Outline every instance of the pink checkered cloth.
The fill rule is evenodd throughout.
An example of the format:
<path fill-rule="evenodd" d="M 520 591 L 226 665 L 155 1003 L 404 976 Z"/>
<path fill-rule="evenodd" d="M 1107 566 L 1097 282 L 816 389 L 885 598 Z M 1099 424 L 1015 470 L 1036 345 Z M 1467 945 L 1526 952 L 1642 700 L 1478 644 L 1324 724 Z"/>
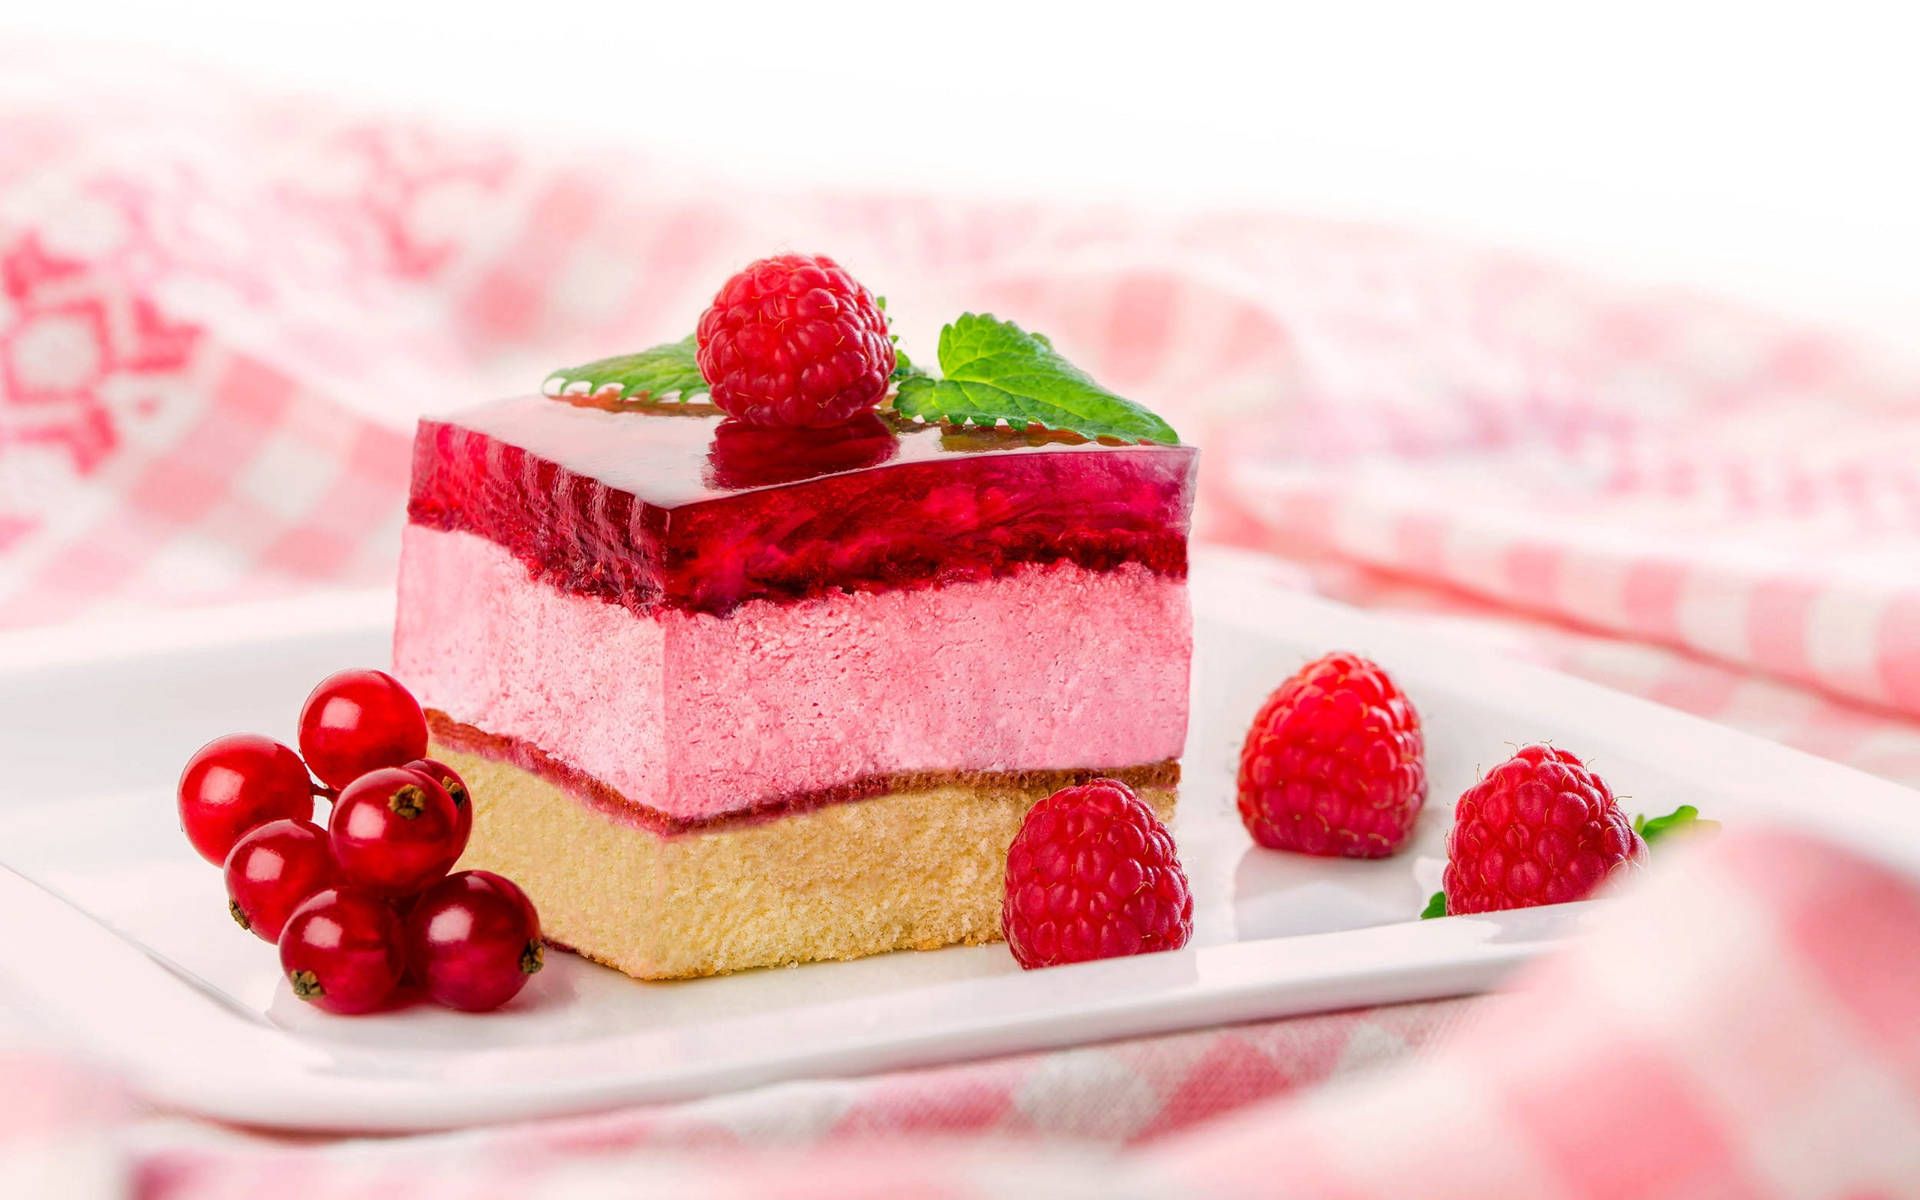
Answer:
<path fill-rule="evenodd" d="M 413 415 L 533 385 L 551 366 L 683 335 L 719 278 L 772 248 L 826 248 L 885 289 L 912 345 L 962 308 L 993 309 L 1041 329 L 1106 383 L 1150 401 L 1205 450 L 1202 534 L 1287 555 L 1311 586 L 1908 782 L 1920 773 L 1920 365 L 1704 297 L 1623 289 L 1514 256 L 1383 230 L 1250 214 L 1178 218 L 901 195 L 765 194 L 670 163 L 463 136 L 172 70 L 38 48 L 0 49 L 0 620 L 16 627 L 107 611 L 258 596 L 391 578 Z M 1493 998 L 1341 1013 L 849 1081 L 796 1083 L 707 1101 L 517 1127 L 375 1142 L 277 1140 L 140 1109 L 69 1056 L 25 1049 L 0 1055 L 0 1194 L 341 1194 L 436 1190 L 473 1196 L 673 1187 L 685 1195 L 1184 1194 L 1640 1196 L 1920 1194 L 1920 882 L 1800 834 L 1734 829 L 1607 907 L 1597 931 Z"/>

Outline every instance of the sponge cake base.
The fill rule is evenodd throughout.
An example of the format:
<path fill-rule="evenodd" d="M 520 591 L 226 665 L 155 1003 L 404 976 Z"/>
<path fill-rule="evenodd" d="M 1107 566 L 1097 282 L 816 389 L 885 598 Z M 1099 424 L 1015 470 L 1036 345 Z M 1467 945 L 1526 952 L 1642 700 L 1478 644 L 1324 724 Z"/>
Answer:
<path fill-rule="evenodd" d="M 519 883 L 539 909 L 543 931 L 553 942 L 640 979 L 657 980 L 999 940 L 1006 852 L 1029 807 L 1060 787 L 1104 776 L 1126 780 L 1164 820 L 1174 813 L 1179 767 L 1174 761 L 1133 768 L 1009 773 L 970 772 L 872 796 L 667 834 L 577 797 L 557 782 L 517 764 L 436 741 L 430 753 L 458 771 L 468 785 L 475 811 L 472 837 L 459 867 L 495 871 Z"/>

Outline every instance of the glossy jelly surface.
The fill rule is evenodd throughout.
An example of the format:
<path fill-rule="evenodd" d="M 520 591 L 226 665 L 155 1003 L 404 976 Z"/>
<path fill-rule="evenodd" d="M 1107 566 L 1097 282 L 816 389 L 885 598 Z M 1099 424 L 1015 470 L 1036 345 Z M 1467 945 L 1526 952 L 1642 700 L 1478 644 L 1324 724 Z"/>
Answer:
<path fill-rule="evenodd" d="M 916 426 L 877 417 L 829 432 L 747 430 L 695 409 L 612 411 L 527 396 L 421 424 L 415 442 L 410 520 L 428 527 L 472 533 L 503 545 L 545 583 L 646 611 L 660 606 L 722 614 L 751 599 L 790 600 L 831 591 L 871 591 L 1001 575 L 1027 564 L 1067 561 L 1097 571 L 1132 562 L 1167 575 L 1183 575 L 1197 453 L 1189 447 L 1107 445 L 1050 435 Z"/>

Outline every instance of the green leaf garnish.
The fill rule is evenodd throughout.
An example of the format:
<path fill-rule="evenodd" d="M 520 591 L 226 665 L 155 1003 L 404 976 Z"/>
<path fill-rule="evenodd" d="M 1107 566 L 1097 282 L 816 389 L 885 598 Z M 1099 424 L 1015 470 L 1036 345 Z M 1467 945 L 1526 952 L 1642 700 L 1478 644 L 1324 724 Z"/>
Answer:
<path fill-rule="evenodd" d="M 1446 899 L 1444 891 L 1436 891 L 1432 896 L 1420 915 L 1422 920 L 1448 916 Z"/>
<path fill-rule="evenodd" d="M 1054 351 L 1047 338 L 988 315 L 968 313 L 942 328 L 937 349 L 942 379 L 917 373 L 901 378 L 893 407 L 909 418 L 953 424 L 993 425 L 1003 420 L 1016 429 L 1033 424 L 1090 437 L 1178 444 L 1178 434 L 1158 415 L 1105 389 Z"/>
<path fill-rule="evenodd" d="M 696 336 L 690 335 L 681 341 L 664 344 L 641 352 L 607 358 L 552 373 L 544 383 L 543 392 L 551 397 L 567 394 L 611 395 L 622 399 L 661 400 L 672 395 L 682 402 L 708 391 L 708 385 L 701 374 L 696 359 Z"/>
<path fill-rule="evenodd" d="M 1650 818 L 1637 814 L 1634 819 L 1633 827 L 1651 849 L 1656 842 L 1673 836 L 1694 833 L 1709 833 L 1719 830 L 1720 822 L 1700 818 L 1696 806 L 1682 805 L 1671 813 Z"/>

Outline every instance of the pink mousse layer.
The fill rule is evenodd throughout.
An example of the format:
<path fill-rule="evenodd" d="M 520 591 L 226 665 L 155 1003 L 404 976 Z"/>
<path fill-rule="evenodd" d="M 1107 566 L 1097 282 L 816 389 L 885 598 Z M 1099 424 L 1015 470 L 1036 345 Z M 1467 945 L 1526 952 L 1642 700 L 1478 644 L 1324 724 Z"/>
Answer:
<path fill-rule="evenodd" d="M 752 601 L 726 616 L 668 610 L 650 615 L 536 582 L 507 550 L 475 535 L 411 525 L 405 530 L 395 646 L 396 672 L 427 705 L 493 734 L 524 740 L 615 789 L 632 802 L 680 820 L 708 819 L 874 775 L 924 771 L 1023 770 L 1136 766 L 1180 756 L 1186 732 L 1191 625 L 1184 582 L 1134 565 L 1096 573 L 1068 563 L 1029 567 L 1009 576 L 920 589 L 838 594 L 787 603 Z"/>

